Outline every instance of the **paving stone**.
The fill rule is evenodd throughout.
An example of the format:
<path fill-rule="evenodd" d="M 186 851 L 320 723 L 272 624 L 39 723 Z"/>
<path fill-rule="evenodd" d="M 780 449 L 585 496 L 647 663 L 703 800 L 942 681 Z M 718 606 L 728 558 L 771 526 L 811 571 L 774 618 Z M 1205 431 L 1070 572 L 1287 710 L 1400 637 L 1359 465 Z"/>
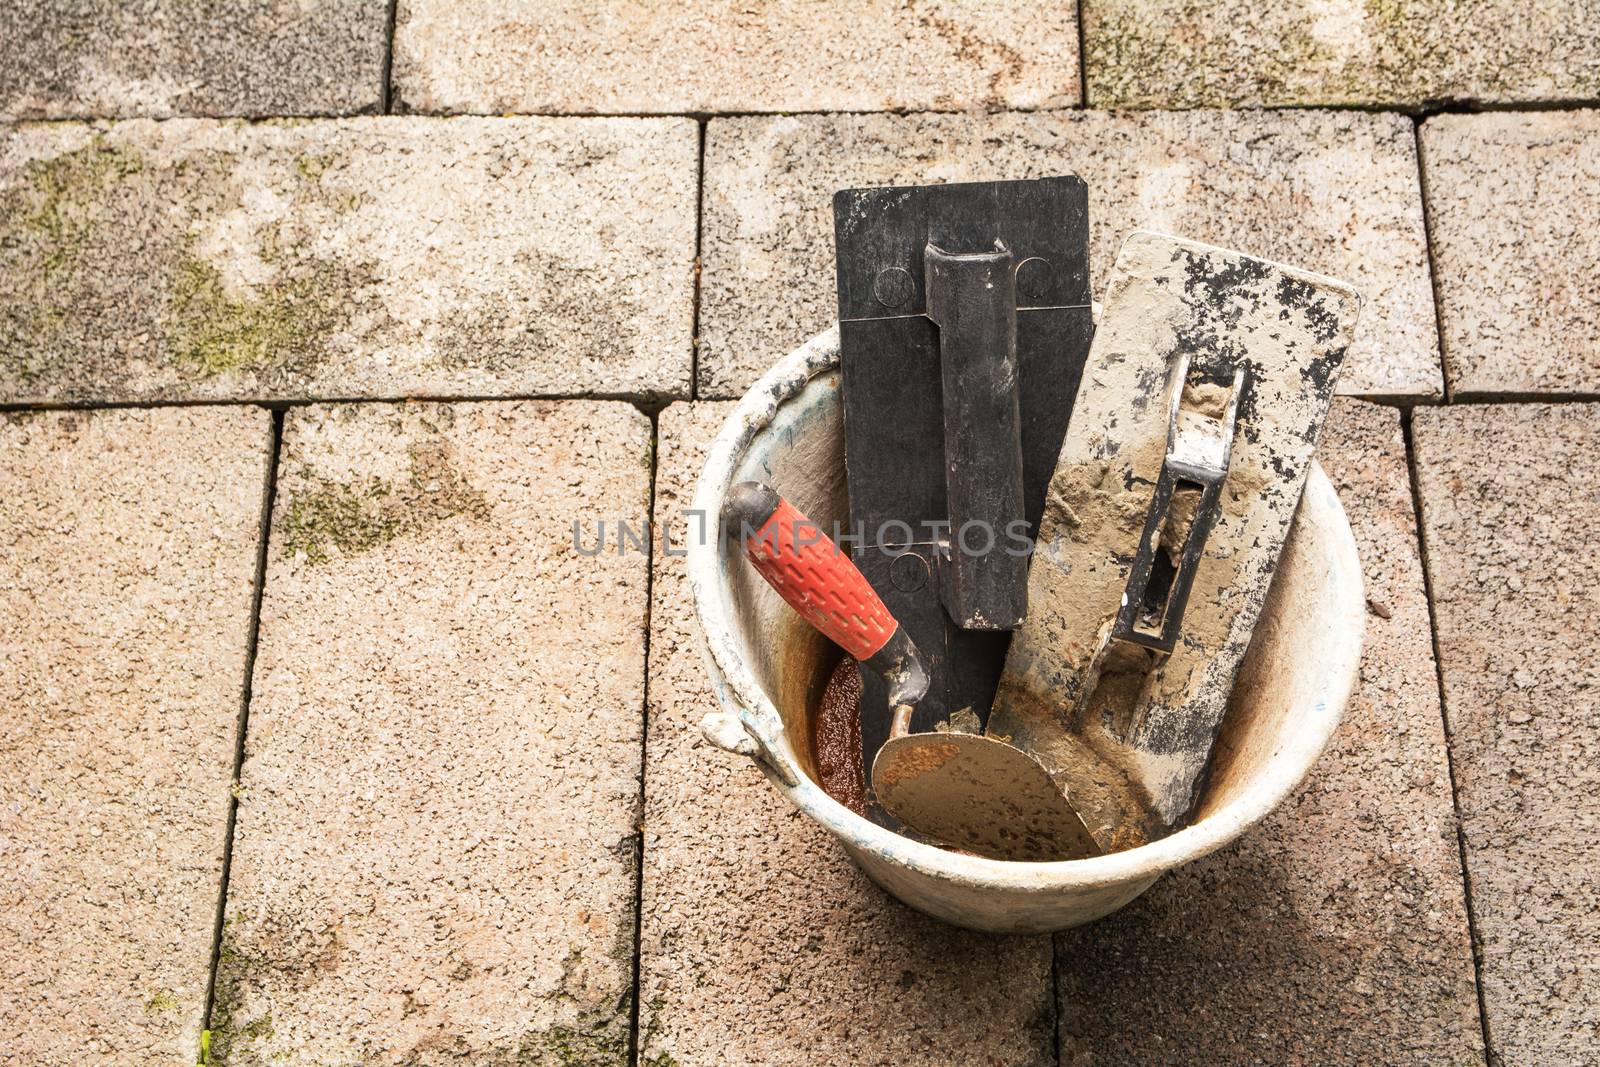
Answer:
<path fill-rule="evenodd" d="M 1600 636 L 1600 599 L 1592 569 L 1595 523 L 1600 520 L 1600 479 L 1591 456 L 1600 444 L 1600 404 L 1463 406 L 1415 413 L 1414 434 L 1439 651 L 1478 935 L 1490 1038 L 1500 1064 L 1566 1067 L 1594 1063 L 1600 1003 L 1600 890 L 1593 875 L 1600 862 L 1600 720 L 1600 667 L 1591 651 Z"/>
<path fill-rule="evenodd" d="M 104 0 L 15 0 L 0 8 L 0 119 L 348 114 L 381 110 L 387 17 L 385 0 L 246 0 L 207 5 L 203 10 L 180 0 L 146 0 L 137 4 Z"/>
<path fill-rule="evenodd" d="M 1320 454 L 1350 516 L 1356 535 L 1370 602 L 1359 689 L 1329 747 L 1302 788 L 1236 845 L 1169 875 L 1130 907 L 1093 926 L 1059 935 L 1062 1063 L 1078 1067 L 1094 1064 L 1464 1065 L 1482 1062 L 1479 1022 L 1447 760 L 1404 444 L 1396 411 L 1347 398 L 1336 402 Z"/>
<path fill-rule="evenodd" d="M 699 721 L 715 705 L 693 637 L 693 611 L 682 559 L 657 554 L 653 587 L 641 953 L 641 1063 L 653 1065 L 916 1065 L 981 1064 L 1002 1067 L 1054 1065 L 1050 949 L 1048 937 L 999 937 L 958 930 L 909 910 L 866 881 L 833 838 L 793 809 L 749 761 L 714 748 L 700 734 Z M 732 404 L 673 404 L 660 416 L 656 508 L 658 529 L 671 525 L 677 552 L 697 527 L 683 518 L 708 446 Z"/>
<path fill-rule="evenodd" d="M 1435 0 L 1295 0 L 1266 4 L 1235 0 L 1083 0 L 1085 58 L 1089 100 L 1094 107 L 1223 107 L 1303 105 L 1397 105 L 1415 107 L 1446 101 L 1503 103 L 1594 98 L 1600 91 L 1600 1 L 1574 0 L 1558 4 L 1533 4 L 1510 0 L 1480 0 L 1442 5 Z"/>
<path fill-rule="evenodd" d="M 1442 342 L 1452 393 L 1458 398 L 1492 393 L 1547 394 L 1600 391 L 1600 234 L 1593 222 L 1600 214 L 1600 112 L 1442 115 L 1423 124 L 1421 139 L 1439 296 Z"/>
<path fill-rule="evenodd" d="M 354 405 L 297 409 L 286 417 L 215 1008 L 215 1048 L 229 1065 L 624 1064 L 631 1010 L 648 559 L 643 552 L 585 557 L 575 549 L 572 524 L 626 521 L 639 530 L 648 514 L 650 428 L 644 415 L 621 402 Z"/>
<path fill-rule="evenodd" d="M 268 462 L 270 417 L 257 408 L 7 414 L 0 420 L 0 707 L 0 1042 L 0 1063 L 18 1065 L 195 1063 L 207 991 Z"/>
<path fill-rule="evenodd" d="M 856 185 L 1018 178 L 1076 171 L 1090 185 L 1091 271 L 1099 295 L 1123 237 L 1137 227 L 1158 229 L 1331 273 L 1358 285 L 1366 299 L 1356 341 L 1339 385 L 1342 393 L 1427 399 L 1443 392 L 1412 126 L 1401 116 L 1343 112 L 1210 112 L 1129 114 L 1065 112 L 1053 114 L 764 117 L 714 120 L 708 125 L 701 317 L 700 396 L 737 396 L 784 353 L 835 319 L 831 195 L 836 189 Z"/>
<path fill-rule="evenodd" d="M 652 5 L 620 0 L 591 4 L 534 0 L 464 4 L 443 0 L 400 0 L 395 35 L 394 86 L 401 106 L 423 112 L 615 113 L 1021 109 L 1076 105 L 1080 96 L 1076 13 L 1072 5 L 1035 0 L 1004 0 L 980 5 L 961 0 L 928 0 L 911 5 L 889 0 L 779 0 L 757 4 L 720 0 L 708 3 Z"/>
<path fill-rule="evenodd" d="M 540 393 L 688 393 L 698 134 L 690 119 L 401 119 L 245 124 L 198 120 L 25 126 L 0 133 L 0 399 L 18 401 L 429 396 L 444 398 Z"/>

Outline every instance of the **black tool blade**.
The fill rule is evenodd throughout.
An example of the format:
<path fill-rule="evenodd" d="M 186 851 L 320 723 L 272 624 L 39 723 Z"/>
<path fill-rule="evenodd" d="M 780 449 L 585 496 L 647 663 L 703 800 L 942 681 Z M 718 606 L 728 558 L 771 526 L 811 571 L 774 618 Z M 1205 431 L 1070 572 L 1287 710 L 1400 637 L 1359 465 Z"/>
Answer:
<path fill-rule="evenodd" d="M 927 731 L 967 708 L 973 715 L 962 723 L 982 729 L 1010 637 L 1005 631 L 963 630 L 946 609 L 951 562 L 940 536 L 950 519 L 945 411 L 939 329 L 928 316 L 924 251 L 930 243 L 953 253 L 1008 249 L 1015 265 L 1015 350 L 1024 514 L 1030 537 L 1035 533 L 1093 332 L 1089 293 L 1087 189 L 1081 178 L 1064 176 L 1032 180 L 844 190 L 834 198 L 846 454 L 852 525 L 863 539 L 851 546 L 856 562 L 929 661 L 931 687 L 913 714 L 912 731 Z M 862 719 L 863 757 L 867 769 L 887 734 L 890 711 L 880 687 L 863 677 Z M 912 562 L 895 563 L 908 544 L 927 576 L 918 584 Z M 1002 530 L 996 551 L 1006 550 Z"/>

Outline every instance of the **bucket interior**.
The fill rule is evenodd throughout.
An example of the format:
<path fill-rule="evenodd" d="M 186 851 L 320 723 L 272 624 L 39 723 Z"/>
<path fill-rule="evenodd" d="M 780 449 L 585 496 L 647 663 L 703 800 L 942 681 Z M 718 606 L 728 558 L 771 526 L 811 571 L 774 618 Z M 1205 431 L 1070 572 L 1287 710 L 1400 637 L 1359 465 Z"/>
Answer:
<path fill-rule="evenodd" d="M 1324 502 L 1313 522 L 1303 520 L 1308 504 L 1303 500 L 1225 717 L 1193 823 L 1200 823 L 1251 791 L 1286 749 L 1302 749 L 1294 709 L 1304 707 L 1308 690 L 1323 679 L 1307 675 L 1318 645 L 1334 639 L 1345 624 L 1337 582 L 1349 579 L 1328 566 L 1330 539 L 1343 531 L 1320 519 L 1322 510 L 1338 515 L 1337 501 Z M 842 653 L 807 625 L 748 567 L 732 567 L 727 574 L 734 629 L 746 661 L 782 716 L 785 746 L 813 783 L 818 779 L 812 746 L 813 718 L 826 682 Z M 752 444 L 734 478 L 765 480 L 828 531 L 837 522 L 847 526 L 848 508 L 837 370 L 813 378 L 801 394 L 788 401 Z M 1306 495 L 1330 491 L 1324 477 L 1315 471 Z"/>

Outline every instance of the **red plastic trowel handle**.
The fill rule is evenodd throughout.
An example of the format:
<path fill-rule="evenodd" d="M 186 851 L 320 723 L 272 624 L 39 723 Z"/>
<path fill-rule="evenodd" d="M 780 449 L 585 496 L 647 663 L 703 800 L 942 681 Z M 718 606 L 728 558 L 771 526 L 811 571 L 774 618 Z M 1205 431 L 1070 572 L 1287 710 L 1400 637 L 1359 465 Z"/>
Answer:
<path fill-rule="evenodd" d="M 858 661 L 867 661 L 890 641 L 898 624 L 855 564 L 820 528 L 770 487 L 754 481 L 734 486 L 723 509 L 723 527 L 729 536 L 738 537 L 748 559 L 784 600 L 817 629 Z"/>
<path fill-rule="evenodd" d="M 793 609 L 855 659 L 862 668 L 884 677 L 894 715 L 891 733 L 898 736 L 907 732 L 912 706 L 925 695 L 930 681 L 917 649 L 857 567 L 818 526 L 762 482 L 742 482 L 730 489 L 721 514 L 722 536 L 736 538 L 754 567 Z"/>

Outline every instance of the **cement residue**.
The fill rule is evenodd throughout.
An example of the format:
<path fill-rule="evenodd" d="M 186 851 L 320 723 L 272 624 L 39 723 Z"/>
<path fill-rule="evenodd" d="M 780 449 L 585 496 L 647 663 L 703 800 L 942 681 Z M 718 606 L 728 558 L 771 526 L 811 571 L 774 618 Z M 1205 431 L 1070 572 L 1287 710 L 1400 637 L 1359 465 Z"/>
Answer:
<path fill-rule="evenodd" d="M 1218 421 L 1224 417 L 1231 392 L 1230 386 L 1217 383 L 1202 382 L 1185 384 L 1182 397 L 1182 407 Z"/>
<path fill-rule="evenodd" d="M 1184 485 L 1175 489 L 1169 502 L 1167 515 L 1159 541 L 1159 546 L 1167 555 L 1174 568 L 1178 568 L 1184 547 L 1188 542 L 1204 491 L 1197 487 Z"/>

